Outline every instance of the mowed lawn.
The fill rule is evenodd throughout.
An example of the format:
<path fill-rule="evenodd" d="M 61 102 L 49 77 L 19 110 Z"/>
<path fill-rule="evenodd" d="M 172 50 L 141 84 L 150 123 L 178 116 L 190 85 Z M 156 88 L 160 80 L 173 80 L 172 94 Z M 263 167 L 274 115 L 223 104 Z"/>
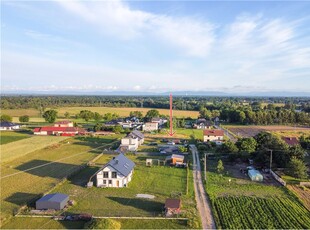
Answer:
<path fill-rule="evenodd" d="M 82 110 L 89 110 L 93 112 L 97 112 L 103 115 L 103 114 L 108 113 L 117 113 L 120 117 L 129 116 L 130 112 L 133 111 L 140 111 L 145 115 L 148 111 L 152 109 L 152 108 L 132 108 L 122 107 L 118 108 L 110 107 L 61 107 L 59 108 L 54 109 L 57 110 L 59 116 L 63 116 L 67 111 L 70 115 L 74 115 L 77 114 Z M 7 114 L 14 117 L 18 117 L 24 115 L 28 115 L 31 117 L 39 117 L 39 113 L 38 110 L 32 109 L 11 109 L 13 110 L 5 109 L 7 110 L 2 110 L 2 114 Z M 173 115 L 177 117 L 188 117 L 197 118 L 200 112 L 196 111 L 188 111 L 174 110 Z M 159 111 L 159 113 L 165 115 L 169 115 L 169 109 L 161 109 L 153 108 L 155 109 Z"/>
<path fill-rule="evenodd" d="M 229 176 L 219 175 L 216 171 L 216 162 L 209 160 L 207 178 L 206 190 L 210 198 L 212 205 L 214 218 L 216 222 L 217 228 L 224 229 L 290 229 L 294 228 L 301 229 L 310 229 L 310 213 L 297 198 L 285 187 L 265 184 L 243 179 L 239 179 Z"/>
<path fill-rule="evenodd" d="M 126 188 L 99 188 L 95 187 L 89 188 L 85 188 L 85 186 L 90 177 L 101 167 L 99 166 L 108 162 L 113 156 L 111 155 L 105 155 L 97 161 L 96 160 L 97 167 L 90 167 L 82 171 L 71 179 L 71 180 L 57 187 L 53 192 L 61 192 L 70 195 L 70 199 L 73 199 L 77 203 L 67 211 L 77 213 L 90 213 L 96 216 L 110 216 L 114 217 L 121 216 L 160 216 L 162 212 L 165 199 L 171 196 L 181 195 L 185 195 L 186 191 L 186 169 L 176 168 L 164 166 L 145 167 L 145 161 L 146 157 L 129 156 L 136 164 L 133 175 L 133 178 Z M 140 194 L 138 193 L 155 195 L 155 199 L 146 199 L 136 198 L 136 194 Z"/>
<path fill-rule="evenodd" d="M 48 136 L 30 136 L 32 137 L 12 142 L 1 146 L 1 162 L 9 161 L 37 150 L 56 144 L 67 139 L 68 139 L 68 137 Z"/>
<path fill-rule="evenodd" d="M 44 193 L 51 189 L 67 176 L 78 169 L 81 165 L 86 163 L 96 157 L 108 143 L 113 143 L 118 136 L 108 136 L 92 142 L 92 139 L 84 138 L 77 139 L 75 138 L 70 138 L 65 141 L 48 146 L 19 157 L 12 161 L 5 162 L 1 162 L 1 220 L 3 221 L 12 216 L 13 212 L 17 210 L 21 206 L 37 199 Z M 99 141 L 103 138 L 102 142 Z M 31 140 L 32 138 L 26 139 Z"/>
<path fill-rule="evenodd" d="M 0 145 L 6 144 L 20 140 L 25 139 L 30 137 L 32 136 L 26 133 L 13 131 L 0 131 Z"/>

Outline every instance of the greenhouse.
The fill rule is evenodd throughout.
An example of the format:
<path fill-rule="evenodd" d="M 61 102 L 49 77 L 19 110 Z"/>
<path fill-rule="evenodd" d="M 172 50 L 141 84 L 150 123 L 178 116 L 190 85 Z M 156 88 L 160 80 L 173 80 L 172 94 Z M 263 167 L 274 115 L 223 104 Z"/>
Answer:
<path fill-rule="evenodd" d="M 252 181 L 261 181 L 259 182 L 263 181 L 263 176 L 258 170 L 252 169 L 250 170 L 248 170 L 248 174 Z"/>

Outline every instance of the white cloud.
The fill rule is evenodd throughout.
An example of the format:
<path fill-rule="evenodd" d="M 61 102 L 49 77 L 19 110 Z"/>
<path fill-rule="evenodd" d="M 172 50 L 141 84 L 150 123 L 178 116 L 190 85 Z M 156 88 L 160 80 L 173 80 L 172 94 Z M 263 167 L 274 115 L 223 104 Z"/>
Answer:
<path fill-rule="evenodd" d="M 61 6 L 67 10 L 77 15 L 93 25 L 95 28 L 104 33 L 115 35 L 120 39 L 132 39 L 138 36 L 149 36 L 153 37 L 156 36 L 158 40 L 162 40 L 170 45 L 180 48 L 185 55 L 202 57 L 207 55 L 214 40 L 214 36 L 213 32 L 214 26 L 210 23 L 200 21 L 185 17 L 173 17 L 161 14 L 156 14 L 132 9 L 123 2 L 117 0 L 115 1 L 91 2 L 86 3 L 73 1 L 57 1 Z"/>

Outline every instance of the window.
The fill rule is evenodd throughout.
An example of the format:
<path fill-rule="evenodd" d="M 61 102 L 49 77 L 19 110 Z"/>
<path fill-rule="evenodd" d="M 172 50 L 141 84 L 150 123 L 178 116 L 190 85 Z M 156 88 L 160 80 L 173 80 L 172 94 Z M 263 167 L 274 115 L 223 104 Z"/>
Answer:
<path fill-rule="evenodd" d="M 112 172 L 112 178 L 117 178 L 117 172 Z"/>
<path fill-rule="evenodd" d="M 103 176 L 104 178 L 108 178 L 108 172 L 103 172 Z"/>
<path fill-rule="evenodd" d="M 103 184 L 106 185 L 106 180 L 103 180 Z"/>
<path fill-rule="evenodd" d="M 112 180 L 109 180 L 109 184 L 112 184 Z"/>

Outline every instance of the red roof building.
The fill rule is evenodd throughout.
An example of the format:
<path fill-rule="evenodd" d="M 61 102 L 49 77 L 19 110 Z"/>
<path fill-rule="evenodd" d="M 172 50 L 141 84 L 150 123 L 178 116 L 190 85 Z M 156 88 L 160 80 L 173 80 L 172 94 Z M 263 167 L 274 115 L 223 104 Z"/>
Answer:
<path fill-rule="evenodd" d="M 213 130 L 203 130 L 204 143 L 205 142 L 214 142 L 218 145 L 221 145 L 224 139 L 224 131 L 222 130 L 217 129 Z"/>
<path fill-rule="evenodd" d="M 180 199 L 176 199 L 168 198 L 170 199 L 166 199 L 165 206 L 165 210 L 166 216 L 171 216 L 177 214 L 179 214 L 181 210 L 181 201 Z"/>
<path fill-rule="evenodd" d="M 43 127 L 35 128 L 33 131 L 35 135 L 54 135 L 69 136 L 73 136 L 79 134 L 85 133 L 85 130 L 81 128 L 77 127 L 61 127 L 45 126 L 47 127 Z"/>
<path fill-rule="evenodd" d="M 283 139 L 287 145 L 288 144 L 290 146 L 298 145 L 299 143 L 298 139 L 295 137 L 282 137 L 282 141 Z"/>
<path fill-rule="evenodd" d="M 73 122 L 72 122 L 68 120 L 62 120 L 64 121 L 59 121 L 54 123 L 54 127 L 73 127 L 74 126 Z"/>

